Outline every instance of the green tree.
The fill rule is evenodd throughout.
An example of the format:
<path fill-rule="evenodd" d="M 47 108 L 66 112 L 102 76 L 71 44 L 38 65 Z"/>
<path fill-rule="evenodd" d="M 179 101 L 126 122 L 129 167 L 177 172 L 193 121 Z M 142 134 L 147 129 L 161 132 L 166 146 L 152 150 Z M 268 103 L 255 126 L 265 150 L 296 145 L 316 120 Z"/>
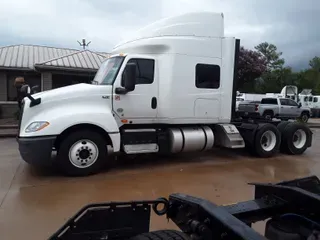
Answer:
<path fill-rule="evenodd" d="M 256 79 L 260 77 L 266 70 L 266 59 L 259 52 L 247 49 L 241 46 L 240 51 L 238 65 L 238 73 L 237 71 L 238 80 L 237 84 L 238 90 L 246 92 L 250 92 L 254 90 L 255 80 Z"/>
<path fill-rule="evenodd" d="M 297 75 L 296 84 L 301 92 L 302 89 L 312 89 L 312 93 L 315 94 L 320 94 L 320 58 L 316 56 L 309 61 L 309 68 L 301 71 L 296 74 Z"/>
<path fill-rule="evenodd" d="M 314 70 L 320 72 L 320 57 L 315 56 L 314 58 L 309 61 L 309 66 Z"/>
<path fill-rule="evenodd" d="M 256 46 L 255 49 L 259 52 L 266 58 L 267 66 L 267 70 L 270 71 L 276 70 L 282 68 L 285 62 L 283 58 L 281 58 L 282 54 L 282 52 L 278 52 L 278 51 L 277 47 L 273 44 L 269 44 L 268 42 L 263 42 Z"/>
<path fill-rule="evenodd" d="M 280 92 L 282 88 L 286 85 L 294 85 L 295 83 L 295 75 L 290 67 L 285 67 L 283 68 L 274 70 L 263 74 L 262 79 L 259 84 L 256 85 L 256 92 L 259 93 L 265 93 Z"/>

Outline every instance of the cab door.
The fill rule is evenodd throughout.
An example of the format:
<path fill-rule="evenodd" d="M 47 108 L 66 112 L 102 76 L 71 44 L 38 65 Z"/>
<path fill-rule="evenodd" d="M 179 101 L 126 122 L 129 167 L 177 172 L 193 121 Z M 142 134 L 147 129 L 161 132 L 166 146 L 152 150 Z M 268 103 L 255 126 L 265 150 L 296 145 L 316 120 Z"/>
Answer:
<path fill-rule="evenodd" d="M 288 99 L 288 103 L 290 106 L 290 113 L 289 111 L 290 117 L 296 117 L 300 116 L 300 113 L 301 111 L 297 102 L 293 101 L 295 100 Z"/>
<path fill-rule="evenodd" d="M 113 109 L 114 111 L 120 119 L 134 123 L 148 123 L 155 119 L 157 115 L 158 91 L 158 83 L 156 75 L 156 64 L 155 59 L 149 58 L 130 58 L 125 62 L 121 72 L 123 72 L 127 64 L 132 63 L 136 64 L 136 81 L 134 90 L 126 93 L 120 94 L 116 94 L 116 87 L 124 87 L 124 84 L 122 80 L 122 73 L 117 78 L 113 88 Z"/>
<path fill-rule="evenodd" d="M 289 99 L 283 98 L 284 99 L 280 99 L 280 105 L 281 103 L 280 112 L 279 116 L 282 117 L 290 117 L 291 112 L 292 110 L 291 111 L 292 106 L 290 106 L 289 101 Z"/>

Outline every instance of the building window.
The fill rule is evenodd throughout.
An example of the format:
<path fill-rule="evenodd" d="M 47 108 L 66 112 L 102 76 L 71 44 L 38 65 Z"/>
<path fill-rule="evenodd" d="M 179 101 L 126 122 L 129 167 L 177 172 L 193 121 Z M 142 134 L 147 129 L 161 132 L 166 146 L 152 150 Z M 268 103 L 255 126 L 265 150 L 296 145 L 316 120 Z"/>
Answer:
<path fill-rule="evenodd" d="M 94 77 L 94 75 L 89 75 L 87 76 L 62 74 L 52 74 L 52 89 L 63 87 L 76 84 L 82 83 L 86 83 L 90 84 L 92 81 Z"/>
<path fill-rule="evenodd" d="M 136 85 L 141 84 L 152 84 L 154 80 L 154 67 L 155 63 L 153 59 L 131 59 L 127 62 L 130 63 L 135 63 L 136 67 Z M 125 83 L 121 82 L 121 85 L 124 86 L 124 84 Z"/>
<path fill-rule="evenodd" d="M 30 73 L 21 74 L 17 73 L 12 73 L 14 74 L 7 74 L 7 100 L 10 101 L 17 101 L 17 90 L 14 85 L 15 79 L 17 77 L 24 77 L 25 83 L 29 85 L 32 88 L 37 86 L 38 91 L 41 91 L 41 76 L 40 74 Z"/>
<path fill-rule="evenodd" d="M 220 66 L 216 65 L 201 64 L 197 64 L 196 67 L 196 86 L 197 88 L 214 89 L 218 89 L 220 86 Z"/>

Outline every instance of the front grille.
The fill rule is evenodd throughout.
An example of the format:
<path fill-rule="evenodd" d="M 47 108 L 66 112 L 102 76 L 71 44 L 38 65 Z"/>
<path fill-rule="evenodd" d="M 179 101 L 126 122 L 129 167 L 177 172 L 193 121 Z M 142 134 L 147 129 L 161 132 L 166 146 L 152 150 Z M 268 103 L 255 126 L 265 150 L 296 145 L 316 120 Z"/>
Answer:
<path fill-rule="evenodd" d="M 21 109 L 19 115 L 18 130 L 18 135 L 20 133 L 20 129 L 23 115 L 24 109 L 25 104 L 23 100 L 21 104 Z"/>

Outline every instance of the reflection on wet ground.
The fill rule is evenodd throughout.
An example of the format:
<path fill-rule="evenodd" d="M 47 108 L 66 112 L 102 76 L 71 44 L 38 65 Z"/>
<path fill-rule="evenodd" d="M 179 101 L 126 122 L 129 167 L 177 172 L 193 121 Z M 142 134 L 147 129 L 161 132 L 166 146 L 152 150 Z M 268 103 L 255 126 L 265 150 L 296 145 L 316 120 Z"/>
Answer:
<path fill-rule="evenodd" d="M 320 131 L 315 131 L 314 138 L 314 146 L 301 156 L 295 156 L 279 155 L 273 158 L 265 159 L 254 158 L 248 155 L 243 151 L 236 151 L 225 149 L 215 149 L 210 152 L 186 154 L 168 158 L 162 158 L 151 155 L 124 159 L 119 159 L 117 164 L 107 171 L 97 175 L 83 178 L 70 178 L 57 175 L 54 171 L 42 170 L 35 170 L 20 160 L 15 139 L 0 140 L 0 233 L 2 239 L 45 239 L 59 227 L 71 216 L 84 205 L 95 202 L 152 199 L 163 196 L 167 196 L 174 192 L 180 192 L 208 199 L 218 204 L 224 204 L 247 200 L 253 197 L 253 188 L 247 185 L 248 182 L 274 182 L 312 175 L 320 175 L 320 161 L 318 157 L 320 152 Z M 152 216 L 151 230 L 175 227 L 171 223 L 167 223 L 166 219 Z"/>

